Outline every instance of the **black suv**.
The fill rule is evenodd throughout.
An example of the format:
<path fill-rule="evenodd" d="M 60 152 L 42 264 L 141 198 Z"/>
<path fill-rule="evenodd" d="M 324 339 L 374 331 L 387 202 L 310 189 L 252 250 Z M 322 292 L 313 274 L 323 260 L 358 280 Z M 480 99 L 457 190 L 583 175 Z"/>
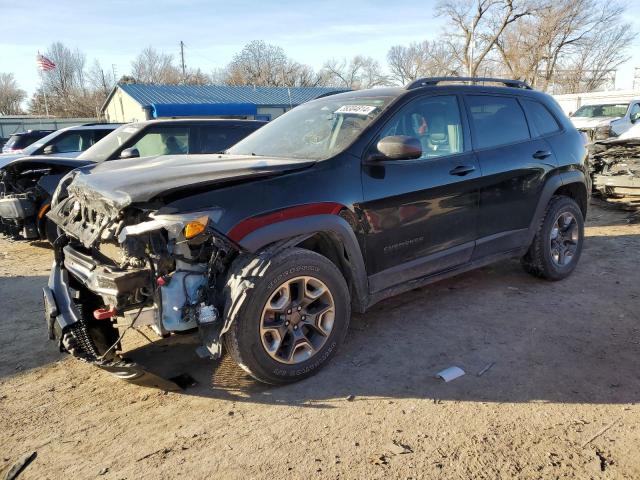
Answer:
<path fill-rule="evenodd" d="M 154 120 L 123 125 L 107 124 L 94 126 L 70 127 L 63 138 L 70 138 L 77 145 L 79 136 L 94 135 L 103 139 L 73 158 L 63 156 L 37 155 L 13 159 L 4 165 L 0 156 L 0 232 L 17 238 L 32 239 L 47 239 L 52 243 L 57 237 L 57 228 L 47 220 L 45 214 L 49 211 L 51 197 L 61 178 L 73 169 L 82 167 L 87 170 L 97 163 L 113 160 L 129 159 L 149 156 L 202 153 L 216 153 L 229 147 L 259 128 L 267 122 L 226 119 L 189 119 Z"/>
<path fill-rule="evenodd" d="M 217 359 L 224 346 L 239 365 L 258 380 L 276 385 L 311 376 L 332 357 L 347 332 L 351 311 L 362 312 L 385 297 L 506 258 L 520 257 L 527 272 L 552 281 L 564 278 L 574 270 L 580 257 L 590 189 L 585 141 L 552 98 L 514 80 L 437 78 L 416 81 L 404 88 L 364 90 L 333 95 L 303 104 L 268 124 L 221 155 L 175 157 L 107 163 L 62 182 L 49 217 L 65 232 L 55 243 L 55 263 L 44 294 L 50 337 L 59 339 L 61 348 L 130 379 L 144 377 L 143 368 L 119 355 L 121 338 L 129 329 L 149 324 L 159 335 L 195 331 L 203 342 L 198 352 Z"/>

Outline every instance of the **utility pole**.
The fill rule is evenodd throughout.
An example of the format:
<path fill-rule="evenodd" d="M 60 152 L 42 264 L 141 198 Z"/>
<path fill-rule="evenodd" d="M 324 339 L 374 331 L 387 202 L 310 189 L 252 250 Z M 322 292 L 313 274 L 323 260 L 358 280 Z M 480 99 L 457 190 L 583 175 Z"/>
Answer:
<path fill-rule="evenodd" d="M 186 68 L 184 56 L 184 42 L 180 40 L 181 64 L 182 72 L 182 76 L 183 84 L 186 80 Z"/>
<path fill-rule="evenodd" d="M 112 72 L 113 76 L 114 84 L 117 84 L 118 82 L 117 72 L 117 68 L 116 64 L 112 64 Z"/>

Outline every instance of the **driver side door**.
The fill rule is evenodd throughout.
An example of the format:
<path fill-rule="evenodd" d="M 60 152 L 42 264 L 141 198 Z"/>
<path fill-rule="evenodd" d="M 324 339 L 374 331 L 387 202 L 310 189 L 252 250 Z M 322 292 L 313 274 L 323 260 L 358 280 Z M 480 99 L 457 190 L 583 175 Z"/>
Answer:
<path fill-rule="evenodd" d="M 477 234 L 477 221 L 479 206 L 480 167 L 471 147 L 467 121 L 457 95 L 435 95 L 413 99 L 400 109 L 381 129 L 365 157 L 362 176 L 364 201 L 361 207 L 368 230 L 365 239 L 368 275 L 372 292 L 380 291 L 415 278 L 426 276 L 464 264 L 471 259 Z M 420 158 L 400 160 L 366 160 L 370 155 L 377 153 L 376 144 L 380 139 L 392 135 L 405 135 L 419 139 L 423 151 Z"/>

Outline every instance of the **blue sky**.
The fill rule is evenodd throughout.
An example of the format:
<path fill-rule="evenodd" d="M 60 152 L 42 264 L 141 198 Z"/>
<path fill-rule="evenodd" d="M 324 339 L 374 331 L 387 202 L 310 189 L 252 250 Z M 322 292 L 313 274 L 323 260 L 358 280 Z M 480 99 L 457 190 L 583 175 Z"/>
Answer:
<path fill-rule="evenodd" d="M 327 0 L 320 2 L 281 0 L 250 1 L 246 0 L 198 0 L 182 1 L 172 0 L 86 1 L 56 0 L 40 1 L 0 0 L 1 33 L 0 38 L 0 72 L 14 72 L 21 87 L 31 93 L 38 84 L 38 74 L 35 64 L 36 51 L 45 51 L 53 41 L 61 41 L 69 47 L 78 48 L 86 54 L 88 66 L 97 58 L 106 69 L 116 64 L 118 76 L 129 72 L 131 60 L 145 47 L 151 45 L 160 50 L 178 55 L 180 39 L 186 43 L 186 65 L 208 72 L 223 66 L 250 40 L 261 39 L 283 47 L 288 55 L 298 61 L 318 68 L 330 57 L 350 57 L 357 54 L 369 55 L 384 63 L 389 46 L 427 39 L 436 39 L 442 30 L 443 20 L 434 16 L 435 0 L 410 1 L 406 0 Z M 633 51 L 634 58 L 618 72 L 618 88 L 631 88 L 634 66 L 640 66 L 640 41 L 636 41 Z M 640 1 L 629 2 L 627 19 L 640 31 Z"/>

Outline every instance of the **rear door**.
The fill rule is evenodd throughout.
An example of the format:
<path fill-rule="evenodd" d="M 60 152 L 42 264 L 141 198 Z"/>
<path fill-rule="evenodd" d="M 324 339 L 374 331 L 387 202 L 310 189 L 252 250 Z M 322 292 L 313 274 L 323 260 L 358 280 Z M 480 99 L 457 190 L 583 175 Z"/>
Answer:
<path fill-rule="evenodd" d="M 471 258 L 475 241 L 480 170 L 470 145 L 466 122 L 457 95 L 434 95 L 413 99 L 388 121 L 374 140 L 371 149 L 377 151 L 374 146 L 381 138 L 394 135 L 412 136 L 420 140 L 423 151 L 421 158 L 402 160 L 380 160 L 365 162 L 362 175 L 364 200 L 362 208 L 369 230 L 366 236 L 367 266 L 372 291 L 376 291 L 465 263 Z"/>
<path fill-rule="evenodd" d="M 522 105 L 516 96 L 466 94 L 465 98 L 471 129 L 473 144 L 482 172 L 478 226 L 478 238 L 474 258 L 481 257 L 522 247 L 528 240 L 527 230 L 532 220 L 548 171 L 556 166 L 555 156 L 548 142 L 530 130 Z"/>

